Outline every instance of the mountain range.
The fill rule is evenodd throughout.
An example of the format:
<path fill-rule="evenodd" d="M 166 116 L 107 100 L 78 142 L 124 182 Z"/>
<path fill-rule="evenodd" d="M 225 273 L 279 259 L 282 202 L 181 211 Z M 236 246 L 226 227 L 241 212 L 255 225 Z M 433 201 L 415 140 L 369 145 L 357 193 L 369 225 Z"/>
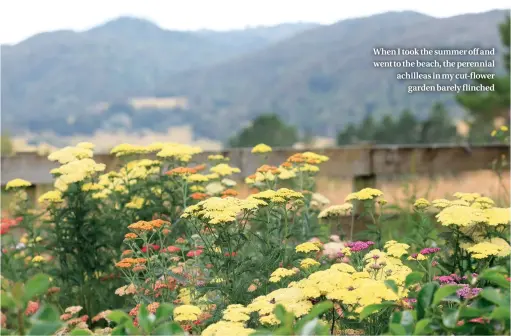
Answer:
<path fill-rule="evenodd" d="M 404 69 L 379 69 L 372 67 L 376 58 L 372 53 L 373 47 L 417 47 L 440 48 L 500 47 L 497 25 L 504 20 L 507 11 L 496 10 L 487 12 L 438 19 L 414 11 L 392 12 L 361 18 L 340 21 L 329 26 L 310 23 L 293 23 L 223 32 L 205 30 L 190 32 L 164 30 L 150 21 L 129 17 L 122 17 L 83 32 L 63 31 L 41 33 L 17 44 L 1 46 L 2 102 L 2 128 L 17 133 L 36 133 L 53 132 L 58 135 L 91 134 L 100 131 L 114 132 L 120 130 L 136 133 L 140 131 L 165 132 L 171 127 L 190 126 L 197 137 L 223 141 L 259 114 L 273 112 L 302 131 L 318 135 L 331 136 L 349 122 L 355 122 L 370 114 L 378 117 L 386 113 L 397 113 L 410 108 L 414 114 L 424 118 L 435 101 L 444 101 L 456 117 L 463 113 L 454 103 L 453 94 L 427 93 L 409 95 L 406 91 L 407 82 L 396 80 L 396 73 Z"/>

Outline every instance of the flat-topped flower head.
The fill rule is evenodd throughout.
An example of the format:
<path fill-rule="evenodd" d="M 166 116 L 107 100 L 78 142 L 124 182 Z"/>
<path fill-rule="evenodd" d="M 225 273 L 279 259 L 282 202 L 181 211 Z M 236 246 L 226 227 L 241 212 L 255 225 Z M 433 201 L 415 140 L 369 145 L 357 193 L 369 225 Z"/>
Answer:
<path fill-rule="evenodd" d="M 317 245 L 311 242 L 307 242 L 300 244 L 295 247 L 295 251 L 298 252 L 306 253 L 319 251 L 320 249 Z"/>
<path fill-rule="evenodd" d="M 71 162 L 77 160 L 88 158 L 92 158 L 93 154 L 92 150 L 87 148 L 75 147 L 67 146 L 50 154 L 48 157 L 48 160 L 53 161 L 57 161 L 61 164 L 66 164 Z"/>
<path fill-rule="evenodd" d="M 38 198 L 38 202 L 42 203 L 46 202 L 53 203 L 59 203 L 63 202 L 62 195 L 62 193 L 58 190 L 53 190 L 45 193 Z"/>
<path fill-rule="evenodd" d="M 487 216 L 488 220 L 487 224 L 491 226 L 504 225 L 509 225 L 511 221 L 511 208 L 488 208 L 483 210 L 484 214 Z"/>
<path fill-rule="evenodd" d="M 158 157 L 169 159 L 174 159 L 179 161 L 186 162 L 190 161 L 193 155 L 201 153 L 203 151 L 200 147 L 181 144 L 171 143 L 165 143 L 162 148 L 157 154 Z"/>
<path fill-rule="evenodd" d="M 292 276 L 296 274 L 296 272 L 297 271 L 284 268 L 277 268 L 271 275 L 269 279 L 269 281 L 274 283 L 279 282 L 283 279 L 283 278 Z"/>
<path fill-rule="evenodd" d="M 349 194 L 345 199 L 345 202 L 347 202 L 355 200 L 365 201 L 366 200 L 371 200 L 375 198 L 383 195 L 383 192 L 377 189 L 371 188 L 365 188 L 357 192 Z"/>
<path fill-rule="evenodd" d="M 131 155 L 137 155 L 144 154 L 148 152 L 146 147 L 139 145 L 135 145 L 124 143 L 119 145 L 118 145 L 113 148 L 110 153 L 114 154 L 118 157 L 126 156 Z"/>
<path fill-rule="evenodd" d="M 29 187 L 33 184 L 28 181 L 27 181 L 23 179 L 17 178 L 12 180 L 7 183 L 5 188 L 6 190 L 13 189 L 24 188 Z"/>
<path fill-rule="evenodd" d="M 413 207 L 419 210 L 423 210 L 428 208 L 431 204 L 429 201 L 424 198 L 420 198 L 415 201 Z"/>
<path fill-rule="evenodd" d="M 318 218 L 332 218 L 346 216 L 351 214 L 353 209 L 353 204 L 349 203 L 343 203 L 345 204 L 337 205 L 333 205 L 327 208 L 320 212 L 318 216 Z"/>
<path fill-rule="evenodd" d="M 310 258 L 307 258 L 300 261 L 300 268 L 304 269 L 308 269 L 313 267 L 321 265 L 320 264 L 320 263 L 314 259 Z"/>
<path fill-rule="evenodd" d="M 226 176 L 241 172 L 239 168 L 229 166 L 229 165 L 225 163 L 221 163 L 209 169 L 213 173 L 219 174 L 217 175 L 221 176 Z"/>
<path fill-rule="evenodd" d="M 261 154 L 271 152 L 272 150 L 273 149 L 269 146 L 263 143 L 262 143 L 253 147 L 251 151 L 253 153 L 257 153 Z"/>
<path fill-rule="evenodd" d="M 441 224 L 445 226 L 453 225 L 463 227 L 470 226 L 476 224 L 483 224 L 488 223 L 488 218 L 482 210 L 474 208 L 461 205 L 453 205 L 443 209 L 443 210 L 435 216 Z"/>
<path fill-rule="evenodd" d="M 180 305 L 182 306 L 177 306 L 174 310 L 174 320 L 180 322 L 193 322 L 198 320 L 199 316 L 202 312 L 200 308 L 196 306 L 192 305 Z"/>

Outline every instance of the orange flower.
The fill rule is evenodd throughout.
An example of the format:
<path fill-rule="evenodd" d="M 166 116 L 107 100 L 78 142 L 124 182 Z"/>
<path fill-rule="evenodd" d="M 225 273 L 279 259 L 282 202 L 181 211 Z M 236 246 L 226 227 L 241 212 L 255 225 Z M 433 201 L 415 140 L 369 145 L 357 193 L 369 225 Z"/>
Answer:
<path fill-rule="evenodd" d="M 133 250 L 126 250 L 122 252 L 122 256 L 127 256 L 133 254 Z"/>
<path fill-rule="evenodd" d="M 147 308 L 149 312 L 154 314 L 158 308 L 160 304 L 159 302 L 154 302 L 150 304 L 147 307 Z"/>
<path fill-rule="evenodd" d="M 50 295 L 60 292 L 60 288 L 58 287 L 52 287 L 48 289 L 47 294 L 48 295 Z"/>
<path fill-rule="evenodd" d="M 169 229 L 166 228 L 162 230 L 163 235 L 166 236 L 171 232 Z"/>
<path fill-rule="evenodd" d="M 208 197 L 208 195 L 204 193 L 196 192 L 192 194 L 191 193 L 190 197 L 195 200 L 202 200 Z"/>
<path fill-rule="evenodd" d="M 156 219 L 149 222 L 151 223 L 153 227 L 159 228 L 163 226 L 164 225 L 170 225 L 170 222 L 162 220 L 163 219 Z"/>
<path fill-rule="evenodd" d="M 140 304 L 137 304 L 129 313 L 130 316 L 136 316 L 138 315 L 139 307 L 140 309 Z"/>
<path fill-rule="evenodd" d="M 170 176 L 171 175 L 184 175 L 197 173 L 196 172 L 194 168 L 184 167 L 178 167 L 166 172 L 165 174 Z"/>
<path fill-rule="evenodd" d="M 226 190 L 222 192 L 222 194 L 224 197 L 233 196 L 237 196 L 238 194 L 238 192 L 236 190 L 232 189 L 226 189 Z"/>
<path fill-rule="evenodd" d="M 274 174 L 278 173 L 278 168 L 274 166 L 269 166 L 271 165 L 264 164 L 255 171 L 263 173 L 270 172 Z"/>
<path fill-rule="evenodd" d="M 135 261 L 137 263 L 142 264 L 147 262 L 148 261 L 144 258 L 136 258 Z"/>
<path fill-rule="evenodd" d="M 111 312 L 111 310 L 106 310 L 99 313 L 95 316 L 92 318 L 92 322 L 96 322 L 102 319 L 108 320 L 107 317 Z"/>
<path fill-rule="evenodd" d="M 284 168 L 292 168 L 293 164 L 292 166 L 292 163 L 288 162 L 285 162 L 280 165 L 280 166 Z"/>
<path fill-rule="evenodd" d="M 68 319 L 72 318 L 72 314 L 66 313 L 64 315 L 63 313 L 60 317 L 60 320 L 65 321 L 70 320 Z"/>
<path fill-rule="evenodd" d="M 309 164 L 311 164 L 316 165 L 321 163 L 321 161 L 317 159 L 309 159 L 305 161 Z"/>
<path fill-rule="evenodd" d="M 135 223 L 129 225 L 128 228 L 135 231 L 150 231 L 154 229 L 154 227 L 153 223 L 145 221 L 139 221 Z"/>
<path fill-rule="evenodd" d="M 295 163 L 300 163 L 305 162 L 306 159 L 305 158 L 302 153 L 298 153 L 294 154 L 287 159 L 288 162 Z"/>
<path fill-rule="evenodd" d="M 145 270 L 146 268 L 146 266 L 144 265 L 135 265 L 137 266 L 133 267 L 133 271 L 136 272 L 141 272 Z"/>
<path fill-rule="evenodd" d="M 137 235 L 134 233 L 128 233 L 126 234 L 125 235 L 125 239 L 133 239 L 137 238 Z"/>
<path fill-rule="evenodd" d="M 37 312 L 40 306 L 39 302 L 35 301 L 29 301 L 26 308 L 25 313 L 26 316 L 30 316 Z"/>
<path fill-rule="evenodd" d="M 201 165 L 198 165 L 190 168 L 193 169 L 195 172 L 196 173 L 204 170 L 208 167 L 204 164 L 199 164 Z"/>

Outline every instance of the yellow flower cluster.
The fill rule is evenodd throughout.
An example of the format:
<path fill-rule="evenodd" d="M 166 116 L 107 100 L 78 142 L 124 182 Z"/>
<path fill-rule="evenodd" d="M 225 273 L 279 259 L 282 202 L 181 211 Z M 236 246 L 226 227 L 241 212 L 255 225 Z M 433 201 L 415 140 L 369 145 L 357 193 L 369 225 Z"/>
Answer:
<path fill-rule="evenodd" d="M 95 173 L 100 172 L 105 170 L 106 166 L 100 163 L 96 163 L 93 159 L 87 158 L 77 158 L 77 159 L 69 161 L 53 171 L 58 176 L 54 183 L 55 188 L 63 192 L 67 190 L 69 185 L 73 183 L 80 182 L 88 178 L 93 176 Z"/>
<path fill-rule="evenodd" d="M 261 143 L 253 147 L 251 151 L 253 153 L 267 153 L 272 151 L 272 148 L 269 146 L 265 144 Z"/>
<path fill-rule="evenodd" d="M 254 329 L 246 328 L 243 323 L 224 321 L 222 320 L 218 322 L 210 325 L 200 334 L 203 336 L 223 336 L 227 335 L 246 336 L 253 334 L 255 331 Z"/>
<path fill-rule="evenodd" d="M 353 204 L 349 203 L 345 203 L 341 205 L 333 205 L 325 209 L 319 213 L 318 218 L 328 218 L 345 216 L 350 215 L 353 209 Z"/>
<path fill-rule="evenodd" d="M 51 190 L 53 191 L 49 191 L 40 196 L 38 200 L 41 203 L 45 202 L 54 203 L 58 203 L 63 202 L 62 198 L 62 194 L 60 191 L 56 190 Z"/>
<path fill-rule="evenodd" d="M 319 266 L 320 264 L 319 262 L 314 259 L 310 258 L 307 258 L 300 261 L 300 267 L 303 269 L 308 269 L 312 267 Z"/>
<path fill-rule="evenodd" d="M 413 205 L 414 207 L 415 208 L 420 210 L 427 209 L 430 205 L 431 207 L 431 203 L 427 200 L 423 198 L 420 198 L 416 200 Z"/>
<path fill-rule="evenodd" d="M 269 281 L 275 283 L 281 281 L 283 278 L 292 276 L 296 274 L 295 270 L 292 270 L 284 268 L 277 268 L 271 275 Z"/>
<path fill-rule="evenodd" d="M 401 243 L 399 243 L 393 240 L 389 240 L 391 241 L 387 241 L 384 247 L 386 250 L 388 255 L 393 257 L 400 258 L 404 255 L 408 253 L 408 249 L 411 247 L 407 244 Z"/>
<path fill-rule="evenodd" d="M 300 199 L 304 197 L 302 193 L 286 188 L 281 188 L 276 191 L 270 189 L 262 191 L 258 193 L 250 195 L 248 199 L 254 199 L 263 200 L 269 202 L 280 203 L 284 203 L 291 200 Z"/>
<path fill-rule="evenodd" d="M 32 184 L 28 181 L 21 179 L 17 178 L 12 180 L 7 183 L 5 188 L 6 190 L 19 188 L 23 188 L 31 186 Z"/>
<path fill-rule="evenodd" d="M 133 197 L 130 202 L 125 205 L 126 208 L 133 209 L 141 209 L 143 206 L 145 201 L 143 198 L 134 196 L 136 197 Z"/>
<path fill-rule="evenodd" d="M 351 193 L 345 198 L 345 202 L 353 201 L 354 200 L 361 200 L 359 201 L 371 200 L 378 197 L 383 195 L 383 192 L 377 189 L 371 188 L 365 188 L 357 192 Z"/>
<path fill-rule="evenodd" d="M 203 150 L 199 147 L 186 145 L 182 144 L 172 143 L 167 143 L 163 145 L 163 146 L 160 152 L 156 153 L 158 157 L 175 159 L 176 160 L 184 162 L 189 162 L 193 155 L 201 153 Z"/>
<path fill-rule="evenodd" d="M 199 315 L 202 313 L 200 308 L 196 306 L 192 305 L 183 305 L 176 307 L 174 310 L 174 320 L 180 322 L 192 322 L 198 320 Z"/>
<path fill-rule="evenodd" d="M 280 322 L 273 313 L 273 311 L 278 304 L 283 305 L 286 310 L 292 312 L 297 318 L 307 314 L 312 307 L 312 303 L 308 299 L 304 292 L 301 288 L 280 288 L 264 296 L 260 296 L 254 299 L 247 307 L 251 312 L 257 312 L 259 316 L 259 321 L 264 324 L 271 325 L 278 325 Z"/>
<path fill-rule="evenodd" d="M 505 257 L 511 254 L 511 247 L 508 242 L 501 238 L 493 238 L 475 244 L 465 249 L 471 253 L 472 257 L 476 259 L 483 259 L 487 258 L 491 256 Z"/>
<path fill-rule="evenodd" d="M 267 205 L 265 201 L 253 198 L 241 199 L 230 197 L 223 198 L 217 197 L 212 197 L 186 208 L 181 216 L 183 218 L 187 218 L 191 216 L 206 220 L 210 224 L 216 224 L 227 223 L 235 221 L 237 217 L 237 215 L 243 212 L 251 212 L 256 210 L 261 206 Z"/>
<path fill-rule="evenodd" d="M 214 154 L 216 155 L 209 155 L 208 158 L 209 161 L 229 161 L 229 158 L 222 156 L 224 155 L 218 154 Z"/>
<path fill-rule="evenodd" d="M 330 159 L 326 156 L 311 152 L 305 152 L 300 154 L 308 161 L 314 161 L 318 163 L 322 163 L 327 161 Z"/>
<path fill-rule="evenodd" d="M 317 245 L 311 242 L 307 242 L 300 244 L 295 247 L 295 251 L 298 252 L 306 253 L 319 251 L 320 249 Z"/>
<path fill-rule="evenodd" d="M 84 159 L 88 158 L 92 158 L 94 152 L 89 148 L 67 146 L 50 154 L 47 159 L 51 161 L 56 161 L 62 164 L 66 164 L 76 160 Z"/>
<path fill-rule="evenodd" d="M 484 224 L 492 226 L 503 225 L 509 225 L 511 218 L 509 208 L 497 208 L 489 207 L 490 203 L 485 200 L 483 203 L 475 201 L 473 204 L 459 205 L 452 202 L 436 215 L 437 218 L 440 223 L 445 226 L 453 225 L 463 227 L 468 227 L 480 224 Z M 481 204 L 485 204 L 485 206 L 481 206 Z M 473 206 L 475 203 L 478 206 Z M 467 202 L 462 200 L 460 201 Z"/>
<path fill-rule="evenodd" d="M 220 176 L 226 176 L 231 175 L 235 173 L 239 173 L 241 172 L 239 168 L 229 166 L 229 165 L 225 163 L 221 163 L 217 165 L 210 168 L 210 171 L 219 175 Z"/>

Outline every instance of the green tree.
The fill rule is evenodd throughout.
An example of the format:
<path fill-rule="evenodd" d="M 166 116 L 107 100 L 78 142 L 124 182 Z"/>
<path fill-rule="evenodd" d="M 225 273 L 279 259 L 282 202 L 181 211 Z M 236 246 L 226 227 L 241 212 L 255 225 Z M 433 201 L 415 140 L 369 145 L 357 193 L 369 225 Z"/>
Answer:
<path fill-rule="evenodd" d="M 270 146 L 293 146 L 298 140 L 298 133 L 295 127 L 284 123 L 276 114 L 264 114 L 257 117 L 252 123 L 252 124 L 246 127 L 228 141 L 229 146 L 234 147 L 251 147 L 260 143 L 264 143 Z"/>
<path fill-rule="evenodd" d="M 391 143 L 406 144 L 413 144 L 418 142 L 419 134 L 418 130 L 420 123 L 415 116 L 409 109 L 404 109 L 401 114 L 395 125 L 395 135 L 394 133 L 395 141 Z"/>
<path fill-rule="evenodd" d="M 396 123 L 395 122 L 391 115 L 384 115 L 380 123 L 377 127 L 372 140 L 376 143 L 381 144 L 390 144 L 397 143 Z"/>
<path fill-rule="evenodd" d="M 342 131 L 338 133 L 336 141 L 337 145 L 341 146 L 346 145 L 350 145 L 356 143 L 359 131 L 356 125 L 355 125 L 351 123 L 342 130 Z"/>
<path fill-rule="evenodd" d="M 442 103 L 436 102 L 432 108 L 429 116 L 424 122 L 423 120 L 418 142 L 425 143 L 452 143 L 457 141 L 458 139 L 457 129 L 449 115 L 448 111 Z"/>
<path fill-rule="evenodd" d="M 493 127 L 494 119 L 502 116 L 509 125 L 510 87 L 510 40 L 511 18 L 508 16 L 505 21 L 499 25 L 500 36 L 504 47 L 504 51 L 503 55 L 506 74 L 492 79 L 480 79 L 474 80 L 474 84 L 495 85 L 495 91 L 491 92 L 465 92 L 461 93 L 456 97 L 459 104 L 463 106 L 468 112 L 470 128 L 470 132 L 469 137 L 471 141 L 481 142 L 489 140 L 489 132 Z"/>

